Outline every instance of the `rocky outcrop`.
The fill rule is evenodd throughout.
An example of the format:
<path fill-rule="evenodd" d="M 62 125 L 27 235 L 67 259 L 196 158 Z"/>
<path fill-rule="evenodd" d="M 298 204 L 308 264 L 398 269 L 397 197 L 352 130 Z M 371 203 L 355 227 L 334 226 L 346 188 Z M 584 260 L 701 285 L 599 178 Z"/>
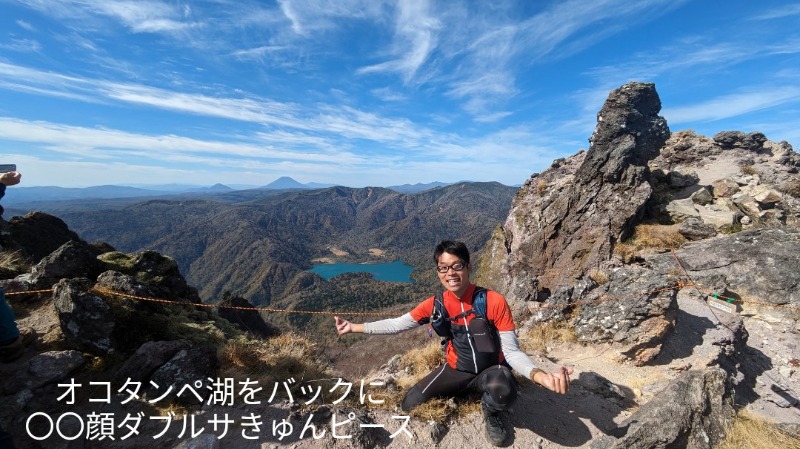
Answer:
<path fill-rule="evenodd" d="M 653 84 L 631 83 L 612 91 L 598 115 L 596 129 L 591 138 L 589 150 L 566 160 L 557 160 L 547 171 L 532 176 L 520 189 L 504 226 L 503 241 L 491 241 L 488 250 L 495 253 L 493 245 L 505 248 L 505 258 L 500 264 L 502 284 L 499 289 L 504 292 L 515 309 L 520 309 L 522 302 L 538 298 L 540 289 L 546 293 L 571 284 L 582 276 L 587 268 L 596 266 L 611 257 L 613 246 L 631 233 L 633 225 L 639 220 L 652 191 L 648 181 L 648 161 L 656 157 L 670 133 L 665 120 L 658 115 L 661 103 Z"/>
<path fill-rule="evenodd" d="M 133 280 L 142 284 L 147 284 L 150 293 L 157 298 L 196 303 L 201 302 L 196 289 L 188 285 L 185 279 L 180 273 L 176 262 L 171 258 L 162 255 L 154 251 L 146 251 L 135 255 L 118 252 L 112 252 L 101 255 L 100 259 L 112 270 L 131 276 Z"/>
<path fill-rule="evenodd" d="M 114 329 L 114 317 L 110 307 L 100 298 L 88 291 L 91 285 L 88 280 L 74 280 L 62 279 L 53 289 L 53 303 L 57 312 L 63 333 L 67 341 L 72 345 L 77 348 L 96 355 L 108 355 L 114 351 L 112 336 Z"/>
<path fill-rule="evenodd" d="M 690 449 L 712 449 L 724 438 L 726 428 L 731 424 L 734 414 L 732 389 L 725 372 L 719 369 L 708 369 L 703 371 L 689 371 L 674 380 L 653 399 L 641 407 L 623 423 L 624 436 L 616 438 L 607 435 L 597 439 L 591 444 L 590 449 L 645 449 L 678 447 Z"/>
<path fill-rule="evenodd" d="M 689 218 L 695 218 L 718 231 L 729 232 L 754 226 L 791 224 L 800 224 L 800 180 L 797 175 L 800 165 L 800 157 L 787 142 L 772 142 L 759 132 L 746 133 L 727 131 L 716 134 L 713 138 L 697 135 L 691 131 L 682 131 L 672 135 L 663 148 L 660 155 L 649 164 L 653 173 L 655 195 L 649 206 L 648 215 L 679 223 Z M 694 178 L 693 182 L 674 183 L 675 177 Z"/>
<path fill-rule="evenodd" d="M 165 391 L 173 390 L 177 393 L 181 393 L 185 386 L 187 391 L 182 394 L 175 394 L 175 401 L 186 404 L 202 404 L 210 393 L 211 388 L 210 379 L 214 378 L 218 365 L 215 346 L 204 345 L 179 350 L 171 359 L 156 370 L 150 378 L 151 382 L 148 396 L 153 398 L 162 396 Z"/>
<path fill-rule="evenodd" d="M 248 301 L 243 298 L 238 296 L 224 295 L 217 312 L 220 317 L 224 318 L 241 329 L 254 335 L 263 338 L 267 338 L 280 334 L 279 330 L 266 322 Z"/>
<path fill-rule="evenodd" d="M 800 269 L 800 230 L 792 228 L 760 228 L 711 239 L 688 243 L 676 251 L 677 258 L 692 280 L 701 286 L 707 295 L 715 292 L 735 299 L 742 298 L 740 306 L 746 314 L 757 315 L 766 319 L 789 320 L 800 320 L 800 285 L 797 280 Z M 676 259 L 670 254 L 646 255 L 646 260 L 654 272 L 666 273 L 677 268 Z"/>
<path fill-rule="evenodd" d="M 10 235 L 10 241 L 3 245 L 4 249 L 19 249 L 31 263 L 36 263 L 69 241 L 76 241 L 80 240 L 79 236 L 74 232 L 70 230 L 64 221 L 51 215 L 40 212 L 32 212 L 22 216 L 12 217 L 8 222 L 8 228 Z"/>
<path fill-rule="evenodd" d="M 85 364 L 87 359 L 78 351 L 69 350 L 65 351 L 52 351 L 41 353 L 28 360 L 16 374 L 5 383 L 5 393 L 16 393 L 26 389 L 32 390 L 58 382 L 68 377 L 71 373 Z"/>
<path fill-rule="evenodd" d="M 73 240 L 66 243 L 44 258 L 32 268 L 28 281 L 33 289 L 42 288 L 51 288 L 59 279 L 83 277 L 93 279 L 101 272 L 102 268 L 101 264 L 98 260 L 95 248 L 81 240 Z"/>
<path fill-rule="evenodd" d="M 581 308 L 575 322 L 575 333 L 580 341 L 591 344 L 606 343 L 614 343 L 623 359 L 631 360 L 635 365 L 643 365 L 651 361 L 659 354 L 664 340 L 674 327 L 677 314 L 676 289 L 668 288 L 675 285 L 674 280 L 667 273 L 652 273 L 643 268 L 634 266 L 624 270 L 619 270 L 611 274 L 609 282 L 587 293 L 580 300 L 589 301 L 602 300 Z"/>
<path fill-rule="evenodd" d="M 184 350 L 190 348 L 191 344 L 185 340 L 178 340 L 174 341 L 168 341 L 146 342 L 129 358 L 121 365 L 116 374 L 117 380 L 122 383 L 128 380 L 139 382 L 146 383 L 154 372 L 173 358 L 178 351 Z"/>

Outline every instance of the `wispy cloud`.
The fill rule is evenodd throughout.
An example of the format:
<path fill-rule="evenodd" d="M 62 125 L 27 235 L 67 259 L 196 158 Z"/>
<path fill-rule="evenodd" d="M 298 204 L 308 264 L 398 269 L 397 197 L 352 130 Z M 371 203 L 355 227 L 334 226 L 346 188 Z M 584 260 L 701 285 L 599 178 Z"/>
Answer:
<path fill-rule="evenodd" d="M 436 46 L 436 36 L 441 27 L 440 21 L 431 15 L 431 9 L 428 0 L 406 0 L 399 3 L 395 20 L 395 37 L 390 52 L 395 58 L 381 63 L 360 68 L 356 73 L 363 74 L 377 72 L 398 72 L 406 83 L 410 82 Z"/>
<path fill-rule="evenodd" d="M 606 0 L 588 3 L 578 0 L 572 0 L 565 2 L 555 2 L 549 8 L 523 21 L 515 21 L 512 14 L 496 16 L 487 8 L 485 17 L 470 28 L 464 28 L 452 22 L 447 23 L 448 32 L 461 34 L 443 36 L 445 56 L 456 59 L 463 58 L 448 83 L 447 95 L 464 100 L 464 109 L 477 117 L 487 117 L 498 112 L 495 108 L 503 108 L 506 101 L 514 97 L 519 91 L 517 84 L 520 73 L 528 73 L 532 67 L 569 56 L 599 43 L 604 38 L 642 21 L 649 20 L 683 4 L 686 0 L 679 1 L 653 0 L 642 2 L 628 2 L 620 0 Z M 446 16 L 453 21 L 461 19 L 458 13 Z M 464 47 L 465 40 L 469 43 Z M 600 23 L 604 26 L 594 26 Z"/>
<path fill-rule="evenodd" d="M 391 88 L 387 87 L 377 88 L 370 91 L 372 95 L 379 99 L 383 101 L 389 102 L 404 101 L 409 97 Z"/>
<path fill-rule="evenodd" d="M 182 6 L 165 2 L 149 0 L 66 0 L 55 3 L 44 0 L 26 0 L 27 5 L 44 13 L 66 18 L 84 18 L 94 16 L 103 16 L 111 18 L 121 23 L 134 32 L 176 32 L 188 28 L 200 26 L 200 23 L 188 21 L 185 15 L 186 9 Z"/>
<path fill-rule="evenodd" d="M 20 19 L 14 21 L 18 24 L 17 25 L 26 30 L 31 32 L 35 32 L 37 31 L 35 27 L 28 22 Z"/>
<path fill-rule="evenodd" d="M 757 91 L 736 93 L 719 97 L 693 105 L 673 108 L 666 108 L 663 115 L 671 122 L 678 123 L 687 123 L 719 120 L 773 107 L 783 104 L 800 100 L 800 87 L 782 87 L 780 88 L 769 88 Z"/>
<path fill-rule="evenodd" d="M 253 142 L 216 141 L 202 140 L 172 135 L 148 135 L 132 133 L 118 130 L 90 128 L 37 121 L 36 122 L 0 117 L 0 138 L 13 141 L 43 144 L 52 151 L 81 158 L 95 159 L 100 158 L 118 158 L 132 154 L 154 160 L 169 160 L 174 157 L 192 155 L 199 157 L 206 155 L 215 155 L 219 165 L 237 163 L 230 159 L 235 157 L 250 158 L 266 161 L 273 159 L 280 160 L 314 161 L 322 163 L 356 162 L 362 160 L 359 156 L 345 152 L 310 152 L 308 146 L 299 151 L 288 151 Z"/>
<path fill-rule="evenodd" d="M 264 60 L 268 56 L 275 53 L 289 49 L 290 48 L 286 46 L 266 45 L 253 48 L 232 51 L 232 56 L 243 59 L 260 60 Z"/>
<path fill-rule="evenodd" d="M 474 121 L 480 123 L 492 123 L 497 122 L 513 114 L 507 111 L 501 111 L 487 115 L 479 116 L 475 117 Z"/>
<path fill-rule="evenodd" d="M 800 4 L 794 3 L 796 4 L 790 4 L 784 5 L 780 7 L 774 8 L 767 11 L 762 14 L 754 16 L 751 20 L 770 20 L 788 17 L 793 16 L 800 15 Z"/>
<path fill-rule="evenodd" d="M 277 102 L 262 98 L 243 98 L 215 97 L 194 93 L 177 92 L 148 86 L 61 75 L 13 65 L 0 63 L 0 82 L 36 93 L 53 96 L 66 97 L 88 102 L 120 102 L 143 105 L 159 109 L 226 119 L 321 133 L 348 139 L 363 139 L 401 147 L 415 146 L 429 138 L 432 132 L 403 119 L 388 118 L 347 106 L 319 105 L 303 105 Z"/>
<path fill-rule="evenodd" d="M 12 39 L 7 43 L 1 43 L 0 48 L 13 51 L 20 52 L 37 52 L 41 50 L 41 45 L 38 41 L 30 39 Z"/>
<path fill-rule="evenodd" d="M 292 30 L 298 35 L 309 36 L 339 27 L 341 21 L 347 19 L 372 20 L 381 19 L 385 13 L 387 1 L 383 0 L 340 0 L 331 2 L 326 0 L 278 0 L 280 8 L 284 15 L 291 23 Z"/>

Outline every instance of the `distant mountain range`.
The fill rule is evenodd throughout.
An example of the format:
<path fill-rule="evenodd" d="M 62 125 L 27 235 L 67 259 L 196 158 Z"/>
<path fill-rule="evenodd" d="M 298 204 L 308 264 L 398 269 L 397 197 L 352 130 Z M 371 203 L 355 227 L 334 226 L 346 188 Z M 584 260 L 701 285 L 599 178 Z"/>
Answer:
<path fill-rule="evenodd" d="M 41 203 L 37 209 L 58 216 L 89 242 L 103 241 L 126 253 L 152 249 L 174 258 L 191 284 L 198 287 L 203 298 L 214 302 L 226 290 L 258 304 L 273 303 L 323 281 L 317 276 L 305 271 L 319 258 L 350 262 L 403 260 L 418 267 L 429 266 L 432 247 L 444 238 L 464 240 L 473 251 L 481 249 L 495 227 L 505 219 L 517 189 L 497 183 L 459 183 L 409 195 L 380 187 L 362 188 L 332 187 L 322 189 L 279 190 L 266 188 L 238 191 L 207 192 L 142 200 L 69 200 Z M 417 278 L 435 287 L 434 272 L 426 272 Z M 21 212 L 7 208 L 6 217 Z M 315 299 L 304 296 L 304 301 L 313 303 Z"/>
<path fill-rule="evenodd" d="M 112 185 L 95 186 L 83 188 L 69 188 L 53 186 L 43 186 L 31 187 L 17 186 L 13 187 L 13 195 L 7 195 L 3 200 L 5 207 L 19 207 L 29 204 L 37 204 L 42 202 L 80 200 L 148 198 L 148 197 L 218 193 L 230 192 L 238 190 L 252 190 L 256 189 L 279 190 L 309 190 L 333 187 L 336 185 L 311 182 L 307 183 L 301 183 L 290 177 L 281 177 L 264 186 L 235 189 L 219 183 L 209 187 L 177 184 L 124 186 Z M 441 182 L 426 183 L 406 184 L 386 187 L 387 189 L 402 193 L 416 193 L 450 184 Z"/>

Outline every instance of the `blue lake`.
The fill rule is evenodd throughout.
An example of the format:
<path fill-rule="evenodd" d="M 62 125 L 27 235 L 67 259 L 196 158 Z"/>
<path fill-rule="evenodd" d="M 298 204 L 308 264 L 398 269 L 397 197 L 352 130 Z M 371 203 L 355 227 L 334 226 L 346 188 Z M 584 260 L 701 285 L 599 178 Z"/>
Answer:
<path fill-rule="evenodd" d="M 335 276 L 346 273 L 357 272 L 361 272 L 370 273 L 377 280 L 391 282 L 405 282 L 410 283 L 414 281 L 410 278 L 413 267 L 400 261 L 388 263 L 355 264 L 345 263 L 323 264 L 314 265 L 310 271 L 311 271 L 328 280 Z"/>

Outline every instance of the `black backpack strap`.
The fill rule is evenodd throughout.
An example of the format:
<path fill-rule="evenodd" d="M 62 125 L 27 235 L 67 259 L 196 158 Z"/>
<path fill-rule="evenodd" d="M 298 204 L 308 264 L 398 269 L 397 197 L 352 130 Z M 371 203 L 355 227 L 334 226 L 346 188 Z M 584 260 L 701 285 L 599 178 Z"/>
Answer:
<path fill-rule="evenodd" d="M 451 319 L 449 316 L 443 301 L 443 292 L 438 292 L 434 298 L 433 306 L 430 319 L 430 324 L 433 329 L 438 335 L 448 339 L 453 337 L 450 328 L 450 323 Z"/>
<path fill-rule="evenodd" d="M 473 309 L 477 317 L 487 318 L 488 321 L 487 312 L 487 290 L 482 287 L 476 286 L 474 291 L 473 298 Z"/>

